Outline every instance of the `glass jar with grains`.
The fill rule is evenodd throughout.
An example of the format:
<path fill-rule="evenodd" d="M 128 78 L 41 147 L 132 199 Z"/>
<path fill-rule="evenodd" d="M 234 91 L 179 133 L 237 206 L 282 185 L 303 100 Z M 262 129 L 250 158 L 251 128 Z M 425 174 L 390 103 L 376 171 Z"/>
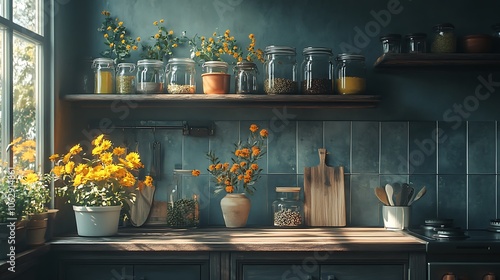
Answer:
<path fill-rule="evenodd" d="M 303 94 L 331 94 L 333 90 L 333 75 L 334 65 L 332 57 L 332 50 L 328 48 L 318 47 L 306 47 L 303 51 L 303 57 L 304 57 L 301 68 L 302 72 L 301 90 Z"/>
<path fill-rule="evenodd" d="M 165 72 L 164 71 L 163 62 L 159 60 L 146 59 L 137 61 L 137 92 L 146 94 L 153 93 L 163 93 L 164 89 Z"/>
<path fill-rule="evenodd" d="M 264 62 L 265 71 L 264 90 L 267 95 L 281 94 L 298 94 L 296 55 L 295 48 L 284 46 L 276 46 L 272 45 L 265 48 L 265 64 Z"/>
<path fill-rule="evenodd" d="M 365 56 L 358 54 L 350 54 L 344 53 L 338 55 L 336 59 L 335 78 L 336 78 L 335 83 L 336 93 L 341 94 L 360 94 L 364 93 L 366 85 L 366 75 Z"/>
<path fill-rule="evenodd" d="M 454 25 L 449 23 L 442 23 L 444 24 L 439 24 L 433 27 L 433 31 L 434 31 L 431 48 L 431 52 L 436 53 L 452 53 L 456 52 L 456 42 L 457 42 Z"/>
<path fill-rule="evenodd" d="M 274 226 L 281 227 L 295 227 L 302 226 L 304 221 L 304 205 L 300 198 L 300 187 L 276 187 L 276 199 L 273 203 L 274 221 Z"/>
<path fill-rule="evenodd" d="M 166 73 L 167 93 L 176 94 L 194 94 L 196 91 L 195 77 L 196 73 L 195 68 L 195 64 L 194 60 L 187 58 L 172 58 L 168 60 L 166 68 Z"/>
<path fill-rule="evenodd" d="M 119 63 L 117 67 L 116 84 L 116 92 L 120 94 L 131 94 L 135 93 L 135 70 L 136 66 L 132 63 Z"/>
<path fill-rule="evenodd" d="M 174 169 L 173 178 L 173 185 L 167 187 L 167 195 L 168 195 L 166 219 L 166 225 L 172 227 L 196 227 L 199 223 L 199 203 L 198 205 L 199 193 L 196 183 L 197 177 L 191 175 L 192 170 L 188 170 Z"/>
<path fill-rule="evenodd" d="M 92 68 L 94 71 L 94 93 L 103 94 L 114 93 L 115 87 L 115 65 L 113 59 L 107 58 L 97 58 L 93 60 Z"/>

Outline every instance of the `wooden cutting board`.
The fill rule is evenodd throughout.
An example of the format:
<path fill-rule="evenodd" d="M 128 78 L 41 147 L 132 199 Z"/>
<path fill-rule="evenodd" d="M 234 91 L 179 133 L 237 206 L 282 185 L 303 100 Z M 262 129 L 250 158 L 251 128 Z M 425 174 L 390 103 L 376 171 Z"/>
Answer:
<path fill-rule="evenodd" d="M 319 153 L 319 165 L 317 166 L 304 168 L 304 195 L 305 201 L 304 205 L 305 211 L 305 222 L 307 226 L 346 226 L 345 194 L 344 181 L 344 170 L 343 166 L 335 167 L 326 166 L 326 149 L 322 149 L 318 149 Z"/>

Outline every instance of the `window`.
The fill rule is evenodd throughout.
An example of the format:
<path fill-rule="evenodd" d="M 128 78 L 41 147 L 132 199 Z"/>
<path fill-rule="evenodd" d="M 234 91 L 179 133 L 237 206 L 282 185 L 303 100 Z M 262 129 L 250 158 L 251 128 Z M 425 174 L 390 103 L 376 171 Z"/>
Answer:
<path fill-rule="evenodd" d="M 49 22 L 43 18 L 50 11 L 44 11 L 44 7 L 49 7 L 53 0 L 0 0 L 0 129 L 0 157 L 1 161 L 17 168 L 43 171 L 45 134 L 50 130 L 46 126 L 48 114 L 46 96 L 51 96 L 47 92 L 48 76 L 49 62 L 48 49 L 50 45 L 46 35 L 50 29 Z"/>

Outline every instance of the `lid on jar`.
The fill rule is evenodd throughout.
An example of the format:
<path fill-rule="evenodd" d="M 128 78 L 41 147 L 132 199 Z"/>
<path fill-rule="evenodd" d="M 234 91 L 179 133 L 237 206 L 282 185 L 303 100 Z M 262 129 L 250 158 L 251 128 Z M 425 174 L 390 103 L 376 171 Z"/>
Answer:
<path fill-rule="evenodd" d="M 255 69 L 257 67 L 255 63 L 251 62 L 238 62 L 235 67 L 235 68 L 242 69 Z"/>
<path fill-rule="evenodd" d="M 168 61 L 169 64 L 190 64 L 194 65 L 195 64 L 194 60 L 193 60 L 189 58 L 170 58 Z"/>
<path fill-rule="evenodd" d="M 114 66 L 114 60 L 110 58 L 97 58 L 93 60 L 93 65 L 107 65 L 108 67 L 113 66 Z"/>
<path fill-rule="evenodd" d="M 226 68 L 228 67 L 228 63 L 221 61 L 207 61 L 203 63 L 202 67 L 217 67 Z"/>
<path fill-rule="evenodd" d="M 280 46 L 270 45 L 272 46 L 267 46 L 265 49 L 265 53 L 268 54 L 280 53 L 285 54 L 290 54 L 295 55 L 296 53 L 296 52 L 295 48 L 286 46 Z"/>
<path fill-rule="evenodd" d="M 120 63 L 116 66 L 119 68 L 135 68 L 135 64 L 131 63 Z"/>
<path fill-rule="evenodd" d="M 163 66 L 163 62 L 161 60 L 147 59 L 142 59 L 144 60 L 139 60 L 137 63 L 137 65 L 148 65 L 159 66 Z"/>
<path fill-rule="evenodd" d="M 300 187 L 276 187 L 276 192 L 300 192 Z"/>
<path fill-rule="evenodd" d="M 401 40 L 402 36 L 399 34 L 388 34 L 380 37 L 380 41 L 393 40 Z"/>
<path fill-rule="evenodd" d="M 411 33 L 404 36 L 408 39 L 425 39 L 427 36 L 427 34 L 425 33 Z"/>
<path fill-rule="evenodd" d="M 337 55 L 337 60 L 357 60 L 364 61 L 365 59 L 365 57 L 363 55 L 359 54 L 352 54 L 346 53 L 342 53 Z"/>
<path fill-rule="evenodd" d="M 444 30 L 453 30 L 455 28 L 453 24 L 449 23 L 440 23 L 442 24 L 438 24 L 433 27 L 433 30 L 437 31 Z"/>
<path fill-rule="evenodd" d="M 332 55 L 332 49 L 323 47 L 307 47 L 303 49 L 303 53 L 304 55 L 313 54 L 321 54 Z"/>

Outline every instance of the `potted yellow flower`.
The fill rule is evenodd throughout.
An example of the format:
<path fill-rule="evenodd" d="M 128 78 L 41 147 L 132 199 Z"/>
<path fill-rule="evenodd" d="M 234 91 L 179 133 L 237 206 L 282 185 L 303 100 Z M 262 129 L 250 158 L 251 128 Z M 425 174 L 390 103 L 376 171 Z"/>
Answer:
<path fill-rule="evenodd" d="M 225 192 L 226 196 L 221 201 L 221 206 L 226 227 L 244 227 L 246 224 L 251 204 L 246 194 L 252 195 L 256 189 L 255 184 L 260 177 L 262 169 L 257 163 L 266 153 L 266 143 L 268 135 L 268 131 L 264 129 L 259 130 L 258 125 L 252 124 L 249 129 L 250 134 L 247 140 L 235 143 L 234 155 L 229 162 L 221 162 L 213 151 L 208 152 L 207 156 L 210 162 L 208 169 L 209 174 L 213 176 L 215 185 L 215 193 Z M 200 176 L 200 170 L 193 170 L 191 175 Z"/>
<path fill-rule="evenodd" d="M 247 49 L 248 53 L 244 55 L 243 49 L 239 46 L 237 40 L 230 33 L 229 29 L 222 34 L 215 32 L 209 37 L 195 35 L 193 39 L 187 40 L 191 48 L 191 58 L 201 62 L 205 73 L 202 74 L 203 90 L 205 94 L 223 94 L 229 92 L 230 76 L 228 73 L 228 62 L 223 60 L 227 60 L 239 63 L 244 61 L 251 62 L 255 59 L 263 61 L 263 52 L 259 49 L 255 49 L 255 36 L 252 34 L 249 35 L 250 43 Z"/>
<path fill-rule="evenodd" d="M 115 147 L 111 141 L 104 138 L 104 135 L 99 135 L 92 142 L 92 150 L 87 155 L 79 144 L 75 145 L 65 155 L 54 154 L 49 159 L 55 163 L 52 172 L 61 185 L 57 189 L 57 194 L 66 198 L 68 203 L 72 204 L 75 212 L 78 234 L 82 236 L 106 236 L 113 235 L 117 232 L 120 213 L 122 208 L 127 212 L 129 207 L 129 203 L 133 203 L 135 198 L 134 191 L 140 187 L 152 187 L 153 179 L 147 175 L 144 180 L 137 180 L 136 175 L 143 165 L 137 152 L 127 152 L 125 147 Z M 96 218 L 103 218 L 103 224 L 97 224 Z M 92 214 L 94 220 L 86 219 L 87 214 Z"/>

